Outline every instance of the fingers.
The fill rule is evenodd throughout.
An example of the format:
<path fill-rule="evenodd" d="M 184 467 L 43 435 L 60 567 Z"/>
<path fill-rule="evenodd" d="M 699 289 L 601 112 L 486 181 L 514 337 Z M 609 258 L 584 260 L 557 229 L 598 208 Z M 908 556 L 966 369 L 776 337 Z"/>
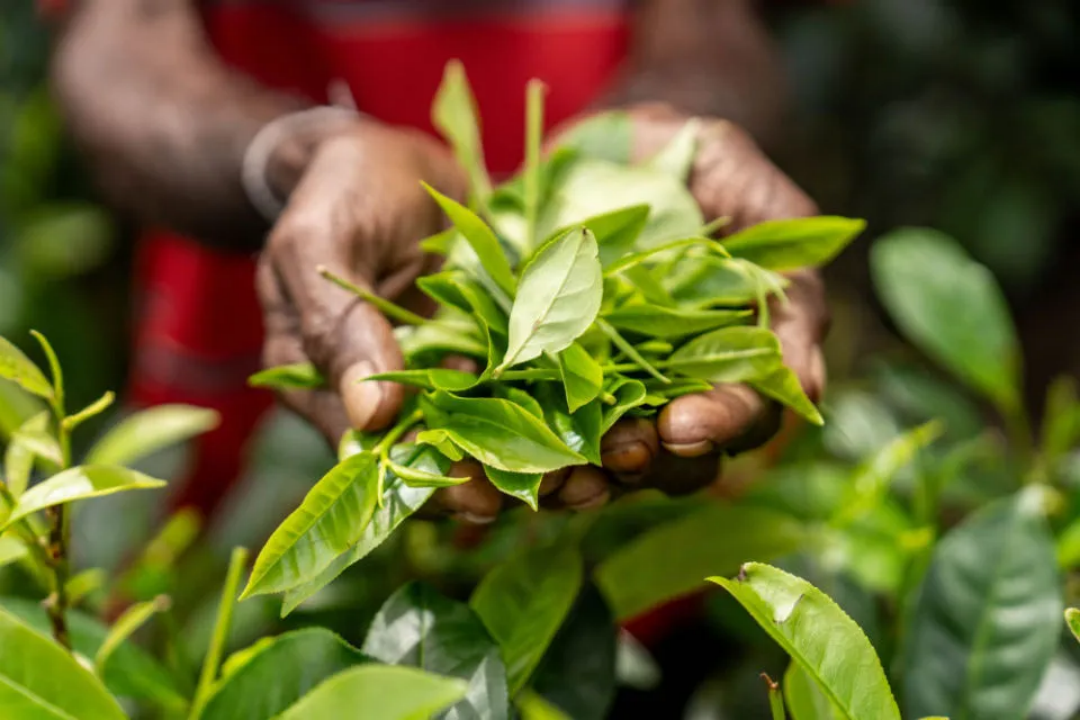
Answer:
<path fill-rule="evenodd" d="M 601 443 L 601 459 L 604 468 L 615 475 L 623 484 L 634 485 L 647 473 L 653 461 L 660 452 L 660 442 L 655 424 L 643 418 L 624 418 L 615 424 L 603 437 Z"/>
<path fill-rule="evenodd" d="M 454 464 L 449 472 L 450 477 L 469 478 L 465 484 L 438 489 L 425 508 L 429 514 L 446 514 L 462 522 L 481 525 L 493 522 L 497 517 L 502 505 L 503 495 L 487 479 L 480 464 L 471 460 L 464 460 Z"/>
<path fill-rule="evenodd" d="M 780 341 L 785 364 L 794 371 L 808 397 L 816 403 L 824 394 L 826 379 L 826 368 L 820 345 L 827 333 L 830 318 L 823 284 L 817 272 L 810 270 L 804 270 L 789 274 L 790 284 L 786 293 L 788 302 L 784 303 L 774 298 L 769 305 L 772 328 Z"/>
<path fill-rule="evenodd" d="M 663 408 L 659 416 L 657 427 L 661 442 L 666 449 L 678 457 L 691 458 L 704 456 L 716 450 L 723 450 L 767 420 L 766 404 L 762 397 L 746 385 L 723 384 L 706 393 L 687 395 L 676 399 Z"/>

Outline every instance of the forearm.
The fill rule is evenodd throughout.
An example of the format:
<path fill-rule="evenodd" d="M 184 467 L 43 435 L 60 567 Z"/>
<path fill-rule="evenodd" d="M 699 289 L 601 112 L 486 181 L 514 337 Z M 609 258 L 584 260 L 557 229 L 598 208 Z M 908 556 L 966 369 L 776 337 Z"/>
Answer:
<path fill-rule="evenodd" d="M 258 248 L 268 226 L 249 203 L 240 180 L 243 153 L 260 128 L 276 117 L 304 107 L 300 100 L 269 91 L 219 63 L 204 37 L 195 11 L 186 0 L 159 0 L 155 5 L 141 0 L 85 0 L 73 9 L 59 41 L 53 68 L 55 91 L 72 133 L 85 153 L 107 199 L 142 222 L 170 227 L 216 245 L 239 249 Z"/>

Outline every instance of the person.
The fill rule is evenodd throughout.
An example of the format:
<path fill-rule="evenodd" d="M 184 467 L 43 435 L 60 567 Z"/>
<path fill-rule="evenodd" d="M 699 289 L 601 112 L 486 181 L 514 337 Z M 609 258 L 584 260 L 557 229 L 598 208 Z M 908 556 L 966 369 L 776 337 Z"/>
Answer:
<path fill-rule="evenodd" d="M 220 408 L 225 421 L 199 448 L 199 459 L 177 502 L 212 510 L 239 469 L 239 451 L 268 405 L 266 395 L 244 387 L 261 345 L 265 365 L 311 361 L 332 381 L 325 390 L 283 392 L 282 401 L 316 425 L 334 443 L 346 429 L 378 430 L 394 420 L 404 389 L 391 383 L 360 383 L 363 377 L 402 366 L 389 322 L 378 311 L 318 277 L 320 264 L 407 307 L 422 302 L 412 281 L 434 267 L 417 242 L 442 228 L 444 219 L 418 182 L 422 179 L 450 195 L 462 195 L 464 179 L 449 150 L 431 134 L 428 110 L 446 61 L 461 59 L 477 94 L 490 170 L 505 177 L 522 159 L 523 87 L 534 76 L 548 84 L 548 126 L 563 129 L 600 108 L 624 108 L 631 119 L 635 154 L 647 158 L 693 116 L 703 120 L 689 187 L 708 218 L 731 216 L 730 232 L 765 220 L 816 214 L 816 207 L 758 148 L 751 136 L 775 140 L 783 129 L 782 72 L 753 0 L 473 0 L 449 3 L 436 0 L 244 0 L 197 3 L 193 0 L 56 0 L 46 3 L 59 28 L 52 77 L 62 113 L 108 201 L 150 229 L 141 241 L 137 267 L 144 310 L 138 325 L 132 394 L 137 402 L 185 401 Z M 776 431 L 779 412 L 744 385 L 727 385 L 671 402 L 655 421 L 626 420 L 603 438 L 603 469 L 577 468 L 548 476 L 541 487 L 546 505 L 581 509 L 601 505 L 618 492 L 649 486 L 673 493 L 697 489 L 717 478 L 722 455 L 758 446 Z M 789 302 L 772 308 L 771 317 L 788 362 L 812 398 L 820 398 L 825 372 L 820 345 L 828 321 L 822 284 L 814 272 L 792 275 Z M 474 466 L 455 468 L 473 481 L 437 492 L 428 509 L 474 523 L 489 523 L 507 503 Z M 354 103 L 359 113 L 330 106 Z"/>

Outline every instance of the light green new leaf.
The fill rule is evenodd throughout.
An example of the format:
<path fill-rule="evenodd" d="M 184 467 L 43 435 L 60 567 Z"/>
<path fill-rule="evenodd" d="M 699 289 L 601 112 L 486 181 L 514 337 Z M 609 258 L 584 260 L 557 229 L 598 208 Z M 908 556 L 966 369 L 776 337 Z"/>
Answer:
<path fill-rule="evenodd" d="M 416 358 L 426 353 L 451 353 L 481 358 L 488 357 L 488 344 L 478 336 L 476 325 L 473 321 L 467 319 L 463 323 L 443 317 L 418 327 L 401 326 L 395 329 L 395 336 L 407 361 L 411 363 Z"/>
<path fill-rule="evenodd" d="M 572 150 L 579 156 L 602 160 L 619 165 L 628 165 L 632 159 L 633 124 L 628 113 L 619 111 L 609 111 L 591 116 L 576 124 L 567 132 L 559 136 L 558 147 Z"/>
<path fill-rule="evenodd" d="M 863 231 L 866 224 L 863 220 L 831 216 L 813 217 L 768 221 L 752 226 L 725 239 L 722 243 L 733 256 L 745 259 L 767 269 L 777 271 L 822 265 L 831 260 Z"/>
<path fill-rule="evenodd" d="M 482 267 L 502 291 L 513 297 L 516 289 L 516 281 L 509 262 L 494 232 L 480 217 L 466 207 L 439 192 L 425 183 L 425 188 L 437 202 L 475 252 Z"/>
<path fill-rule="evenodd" d="M 417 286 L 430 297 L 440 303 L 469 315 L 476 314 L 493 332 L 505 336 L 508 329 L 508 317 L 498 303 L 480 283 L 469 278 L 459 271 L 446 271 L 417 279 Z"/>
<path fill-rule="evenodd" d="M 603 378 L 603 370 L 593 357 L 579 344 L 574 342 L 559 354 L 558 360 L 568 408 L 570 412 L 574 412 L 597 397 L 602 390 Z"/>
<path fill-rule="evenodd" d="M 779 341 L 772 332 L 764 328 L 744 326 L 719 329 L 692 339 L 673 353 L 663 367 L 687 377 L 702 379 L 714 383 L 727 383 L 763 380 L 782 365 Z"/>
<path fill-rule="evenodd" d="M 0 378 L 11 380 L 27 391 L 42 398 L 49 399 L 53 398 L 53 389 L 50 383 L 38 367 L 15 346 L 4 338 L 0 336 Z"/>
<path fill-rule="evenodd" d="M 629 411 L 644 404 L 647 396 L 646 386 L 640 381 L 621 377 L 617 377 L 605 385 L 604 391 L 615 397 L 615 402 L 611 404 L 603 404 L 600 434 L 605 434 L 624 415 Z"/>
<path fill-rule="evenodd" d="M 313 579 L 286 592 L 283 602 L 282 615 L 287 615 L 301 603 L 334 580 L 347 568 L 362 559 L 384 542 L 401 523 L 422 506 L 435 490 L 430 487 L 410 487 L 390 469 L 385 480 L 382 503 L 378 505 L 368 525 L 357 542 L 345 553 L 336 557 L 328 566 Z M 450 460 L 429 446 L 400 444 L 391 449 L 390 458 L 394 463 L 407 466 L 412 469 L 436 475 L 446 475 L 450 468 Z"/>
<path fill-rule="evenodd" d="M 843 720 L 843 714 L 834 707 L 828 698 L 819 688 L 799 663 L 793 660 L 786 670 L 783 681 L 783 692 L 792 720 Z"/>
<path fill-rule="evenodd" d="M 758 563 L 746 563 L 736 579 L 717 577 L 709 578 L 729 591 L 772 638 L 808 673 L 830 700 L 845 720 L 900 720 L 901 716 L 887 679 L 873 647 L 859 626 L 822 592 L 804 580 L 772 567 Z"/>
<path fill-rule="evenodd" d="M 468 175 L 471 190 L 480 203 L 486 203 L 491 193 L 491 184 L 484 159 L 477 105 L 461 62 L 454 60 L 447 64 L 442 82 L 439 87 L 432 106 L 431 116 L 432 124 L 453 148 L 458 162 Z"/>
<path fill-rule="evenodd" d="M 594 235 L 598 244 L 601 263 L 605 268 L 631 251 L 648 220 L 650 208 L 646 203 L 625 207 L 581 220 L 577 225 L 588 228 Z M 568 226 L 561 231 L 567 231 L 573 228 Z"/>
<path fill-rule="evenodd" d="M 904 708 L 910 718 L 943 712 L 956 720 L 1003 720 L 1024 717 L 1058 645 L 1063 606 L 1060 579 L 1055 561 L 1053 543 L 1042 511 L 1043 489 L 1033 486 L 1015 495 L 994 502 L 970 516 L 938 543 L 911 615 L 903 659 L 905 683 Z"/>
<path fill-rule="evenodd" d="M 422 403 L 428 426 L 434 430 L 442 430 L 447 438 L 471 456 L 488 466 L 516 473 L 543 473 L 571 465 L 584 464 L 585 458 L 567 447 L 547 426 L 543 421 L 516 404 L 499 398 L 460 398 L 441 392 L 437 392 Z"/>
<path fill-rule="evenodd" d="M 267 541 L 255 562 L 249 581 L 240 599 L 255 595 L 288 590 L 313 579 L 333 562 L 335 557 L 349 550 L 361 537 L 372 517 L 376 506 L 378 459 L 374 454 L 364 452 L 346 459 L 329 471 L 308 493 L 298 508 L 282 522 Z"/>
<path fill-rule="evenodd" d="M 430 390 L 442 390 L 454 392 L 470 389 L 478 383 L 479 377 L 471 373 L 452 369 L 434 368 L 405 370 L 382 373 L 365 378 L 365 381 L 389 381 Z"/>
<path fill-rule="evenodd" d="M 538 489 L 543 476 L 541 472 L 529 473 L 508 472 L 500 469 L 485 465 L 484 470 L 486 476 L 497 489 L 506 494 L 519 499 L 526 503 L 534 511 L 538 509 Z"/>
<path fill-rule="evenodd" d="M 727 249 L 715 239 L 705 236 L 694 236 L 663 243 L 637 252 L 625 254 L 613 262 L 604 264 L 605 276 L 609 276 L 626 271 L 652 259 L 657 259 L 656 256 L 673 251 L 694 247 L 704 247 L 709 249 L 714 256 L 730 257 Z M 707 256 L 698 255 L 693 259 L 697 260 Z"/>
<path fill-rule="evenodd" d="M 448 487 L 468 482 L 469 477 L 454 477 L 439 473 L 433 473 L 418 468 L 401 465 L 388 459 L 387 469 L 402 480 L 405 484 L 411 487 L 430 488 Z"/>
<path fill-rule="evenodd" d="M 297 363 L 269 368 L 254 374 L 248 380 L 249 386 L 282 390 L 295 389 L 312 389 L 326 386 L 326 379 L 312 363 Z"/>
<path fill-rule="evenodd" d="M 466 697 L 439 717 L 445 720 L 506 720 L 509 714 L 505 667 L 500 656 L 499 648 L 475 613 L 465 604 L 446 598 L 429 585 L 413 582 L 399 589 L 385 602 L 373 621 L 362 648 L 365 654 L 386 664 L 416 667 L 440 675 L 456 677 L 469 683 Z"/>
<path fill-rule="evenodd" d="M 545 352 L 557 353 L 565 349 L 591 325 L 599 310 L 602 297 L 602 271 L 595 237 L 586 228 L 567 232 L 541 247 L 523 271 L 519 291 L 509 317 L 509 340 L 504 360 L 496 372 L 538 357 Z"/>
<path fill-rule="evenodd" d="M 45 427 L 29 427 L 25 425 L 14 433 L 11 440 L 12 444 L 20 445 L 32 454 L 57 466 L 63 465 L 63 454 L 57 439 L 47 428 L 47 422 Z"/>
<path fill-rule="evenodd" d="M 95 670 L 100 677 L 105 677 L 107 664 L 117 649 L 135 632 L 146 623 L 157 613 L 167 610 L 170 605 L 170 599 L 166 596 L 162 595 L 150 601 L 138 603 L 127 608 L 113 624 L 98 650 L 94 660 Z"/>
<path fill-rule="evenodd" d="M 711 572 L 733 573 L 750 558 L 771 559 L 795 550 L 805 541 L 805 535 L 798 522 L 783 513 L 762 508 L 711 504 L 695 512 L 647 531 L 604 560 L 594 572 L 594 578 L 620 621 L 632 618 L 668 600 L 700 589 Z"/>
<path fill-rule="evenodd" d="M 501 648 L 508 675 L 508 685 L 511 697 L 524 687 L 569 611 L 582 584 L 583 562 L 577 548 L 567 545 L 531 548 L 509 559 L 486 575 L 473 593 L 470 604 Z"/>
<path fill-rule="evenodd" d="M 698 307 L 723 306 L 730 307 L 747 305 L 755 301 L 763 284 L 784 286 L 783 277 L 738 258 L 727 259 L 711 254 L 700 257 L 686 257 L 679 260 L 663 277 L 665 287 L 678 302 Z"/>
<path fill-rule="evenodd" d="M 86 464 L 128 465 L 159 450 L 184 441 L 215 428 L 219 422 L 219 416 L 215 411 L 186 405 L 162 405 L 132 414 L 110 430 L 90 450 L 86 459 Z"/>
<path fill-rule="evenodd" d="M 555 705 L 534 691 L 526 690 L 516 700 L 515 704 L 522 720 L 573 720 L 564 713 Z"/>
<path fill-rule="evenodd" d="M 44 411 L 26 420 L 13 435 L 6 449 L 4 466 L 6 482 L 10 493 L 17 498 L 22 495 L 26 488 L 33 470 L 35 453 L 32 449 L 19 442 L 16 437 L 19 432 L 27 432 L 36 433 L 46 431 L 49 426 L 50 418 L 50 411 Z"/>
<path fill-rule="evenodd" d="M 659 171 L 667 173 L 683 183 L 687 183 L 697 150 L 697 139 L 700 128 L 700 121 L 692 118 L 688 120 L 673 138 L 655 155 L 647 161 L 648 166 Z"/>
<path fill-rule="evenodd" d="M 904 335 L 926 353 L 975 389 L 981 391 L 1000 405 L 1011 406 L 1018 402 L 1020 348 L 1004 296 L 989 270 L 969 258 L 954 240 L 933 230 L 912 228 L 895 231 L 875 243 L 871 251 L 871 269 L 877 293 Z"/>
<path fill-rule="evenodd" d="M 669 308 L 656 305 L 624 305 L 605 315 L 605 320 L 621 331 L 630 331 L 651 337 L 671 339 L 703 333 L 745 321 L 753 315 L 752 310 L 716 310 L 684 308 Z"/>
<path fill-rule="evenodd" d="M 166 482 L 126 468 L 106 465 L 86 465 L 71 468 L 55 475 L 27 490 L 18 500 L 7 521 L 8 525 L 35 512 L 54 506 L 91 498 L 105 496 L 124 491 L 162 488 Z"/>
<path fill-rule="evenodd" d="M 24 543 L 13 536 L 7 535 L 0 535 L 0 568 L 18 561 L 27 556 L 29 551 Z"/>
<path fill-rule="evenodd" d="M 218 683 L 199 716 L 199 720 L 269 720 L 275 718 L 324 680 L 351 667 L 369 662 L 368 658 L 332 632 L 323 628 L 310 627 L 261 640 L 253 646 L 237 652 L 227 660 L 224 666 L 224 676 Z"/>
<path fill-rule="evenodd" d="M 800 383 L 796 374 L 789 368 L 785 366 L 780 366 L 767 375 L 763 377 L 749 381 L 750 386 L 762 394 L 786 405 L 812 424 L 820 426 L 824 424 L 824 420 L 817 408 L 807 396 Z"/>
<path fill-rule="evenodd" d="M 323 682 L 279 716 L 279 720 L 311 720 L 315 718 L 334 718 L 361 717 L 382 720 L 428 720 L 433 714 L 462 699 L 467 691 L 467 684 L 460 679 L 443 677 L 408 667 L 368 664 L 343 671 Z"/>
<path fill-rule="evenodd" d="M 23 720 L 124 720 L 126 715 L 101 682 L 78 663 L 72 655 L 59 645 L 29 627 L 5 610 L 0 609 L 0 687 L 0 714 L 8 718 Z"/>
<path fill-rule="evenodd" d="M 1076 640 L 1080 643 L 1080 609 L 1074 608 L 1067 608 L 1064 612 L 1066 623 L 1070 631 Z"/>

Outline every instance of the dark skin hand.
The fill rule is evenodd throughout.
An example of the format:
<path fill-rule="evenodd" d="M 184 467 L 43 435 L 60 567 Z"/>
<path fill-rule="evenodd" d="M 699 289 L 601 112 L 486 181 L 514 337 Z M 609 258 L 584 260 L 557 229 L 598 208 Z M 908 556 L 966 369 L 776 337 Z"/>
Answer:
<path fill-rule="evenodd" d="M 346 427 L 374 430 L 392 422 L 405 392 L 392 384 L 358 382 L 366 374 L 400 367 L 401 357 L 384 316 L 317 275 L 321 264 L 402 304 L 425 310 L 411 281 L 434 268 L 416 241 L 442 228 L 443 218 L 417 183 L 423 178 L 450 195 L 462 195 L 462 178 L 445 147 L 418 133 L 369 121 L 335 119 L 283 136 L 267 167 L 268 182 L 288 206 L 273 228 L 251 208 L 239 180 L 243 153 L 260 128 L 277 117 L 309 106 L 307 102 L 272 91 L 229 69 L 214 57 L 192 0 L 79 0 L 62 26 L 53 70 L 57 98 L 105 193 L 120 208 L 146 223 L 167 226 L 228 249 L 253 250 L 263 246 L 258 281 L 268 332 L 265 355 L 269 365 L 311 359 L 333 382 L 326 391 L 286 394 L 283 399 L 335 441 Z M 638 4 L 632 55 L 625 78 L 607 104 L 627 106 L 645 99 L 666 99 L 691 115 L 738 118 L 758 136 L 768 136 L 776 105 L 776 64 L 749 0 L 648 0 Z M 720 452 L 747 449 L 768 437 L 775 428 L 776 412 L 745 387 L 731 386 L 672 402 L 654 423 L 626 420 L 603 440 L 604 471 L 587 467 L 551 474 L 540 487 L 546 505 L 579 509 L 598 506 L 625 489 L 652 486 L 674 493 L 694 490 L 716 478 Z M 706 121 L 690 187 L 708 217 L 732 216 L 734 230 L 766 219 L 814 214 L 814 205 L 760 154 L 747 135 L 728 122 Z M 790 305 L 772 307 L 772 318 L 788 362 L 813 398 L 820 392 L 824 371 L 818 347 L 826 319 L 820 283 L 808 272 L 793 279 Z M 504 500 L 473 466 L 462 464 L 453 471 L 476 481 L 437 492 L 429 509 L 482 523 L 495 517 Z M 680 128 L 686 117 L 664 106 L 637 106 L 634 111 L 637 153 L 648 157 Z"/>

